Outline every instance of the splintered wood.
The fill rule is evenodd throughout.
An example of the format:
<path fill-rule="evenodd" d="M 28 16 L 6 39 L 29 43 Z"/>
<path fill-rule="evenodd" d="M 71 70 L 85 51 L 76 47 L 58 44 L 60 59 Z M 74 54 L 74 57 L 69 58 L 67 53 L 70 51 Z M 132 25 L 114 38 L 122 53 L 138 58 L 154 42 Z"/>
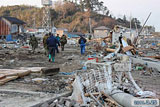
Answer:
<path fill-rule="evenodd" d="M 0 69 L 0 85 L 2 85 L 12 80 L 14 80 L 20 77 L 23 77 L 30 74 L 31 73 L 40 73 L 43 68 L 46 68 L 44 67 L 19 67 L 21 68 L 13 69 Z"/>
<path fill-rule="evenodd" d="M 14 80 L 20 77 L 26 76 L 26 75 L 30 74 L 31 71 L 27 70 L 23 70 L 9 69 L 0 69 L 0 85 L 2 85 L 12 80 Z"/>

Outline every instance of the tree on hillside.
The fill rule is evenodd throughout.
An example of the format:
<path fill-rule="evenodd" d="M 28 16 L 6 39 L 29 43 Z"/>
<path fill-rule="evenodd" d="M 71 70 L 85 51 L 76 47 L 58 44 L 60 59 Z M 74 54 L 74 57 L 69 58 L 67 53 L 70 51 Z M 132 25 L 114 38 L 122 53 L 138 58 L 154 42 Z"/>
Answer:
<path fill-rule="evenodd" d="M 66 1 L 63 3 L 58 1 L 58 2 L 55 3 L 55 11 L 60 14 L 58 15 L 63 17 L 61 18 L 66 18 L 66 16 L 71 15 L 72 15 L 77 12 L 77 9 L 75 4 L 71 2 Z"/>
<path fill-rule="evenodd" d="M 104 6 L 102 11 L 103 13 L 103 15 L 107 15 L 108 17 L 107 12 L 109 12 L 108 8 L 105 6 Z"/>
<path fill-rule="evenodd" d="M 81 12 L 84 12 L 84 4 L 83 0 L 80 0 L 80 8 Z"/>
<path fill-rule="evenodd" d="M 105 15 L 108 16 L 109 16 L 110 12 L 108 9 Z"/>
<path fill-rule="evenodd" d="M 54 2 L 54 8 L 57 13 L 58 13 L 59 17 L 60 19 L 61 17 L 63 13 L 62 14 L 62 10 L 63 6 L 62 8 L 63 2 L 61 1 L 58 1 Z M 64 0 L 66 1 L 68 0 Z"/>
<path fill-rule="evenodd" d="M 54 9 L 50 9 L 51 21 L 53 22 L 58 18 L 58 14 Z"/>
<path fill-rule="evenodd" d="M 125 14 L 123 17 L 123 21 L 126 22 L 127 20 Z"/>
<path fill-rule="evenodd" d="M 103 1 L 95 0 L 80 0 L 80 6 L 82 6 L 83 5 L 86 10 L 87 8 L 87 11 L 91 12 L 96 11 L 94 12 L 99 12 L 103 13 L 104 16 L 107 12 L 108 10 L 108 9 L 105 5 L 104 7 L 104 2 Z"/>
<path fill-rule="evenodd" d="M 93 7 L 91 6 L 93 6 L 91 1 L 93 0 L 84 0 L 83 3 L 84 1 L 84 5 L 88 12 L 89 12 L 93 11 Z"/>
<path fill-rule="evenodd" d="M 133 26 L 133 28 L 137 28 L 134 26 L 136 23 L 138 29 L 139 28 L 141 27 L 140 23 L 141 24 L 139 20 L 136 18 L 132 18 L 131 23 Z"/>

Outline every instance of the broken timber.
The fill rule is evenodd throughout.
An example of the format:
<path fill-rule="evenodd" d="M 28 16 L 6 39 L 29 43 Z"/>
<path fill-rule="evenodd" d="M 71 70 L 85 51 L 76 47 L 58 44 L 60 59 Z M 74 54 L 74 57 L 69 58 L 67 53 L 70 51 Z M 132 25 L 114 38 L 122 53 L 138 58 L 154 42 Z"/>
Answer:
<path fill-rule="evenodd" d="M 0 85 L 2 85 L 12 80 L 14 80 L 20 77 L 26 76 L 27 75 L 31 73 L 32 72 L 28 70 L 24 70 L 10 69 L 0 69 Z"/>

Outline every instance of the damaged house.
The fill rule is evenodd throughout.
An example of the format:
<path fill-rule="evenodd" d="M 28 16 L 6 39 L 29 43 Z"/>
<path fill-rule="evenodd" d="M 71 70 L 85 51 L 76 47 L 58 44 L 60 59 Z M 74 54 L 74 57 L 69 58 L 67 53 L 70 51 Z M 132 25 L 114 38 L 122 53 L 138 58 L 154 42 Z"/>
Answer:
<path fill-rule="evenodd" d="M 108 33 L 109 33 L 110 29 L 104 26 L 101 26 L 94 29 L 94 37 L 96 38 L 100 38 L 107 37 Z"/>
<path fill-rule="evenodd" d="M 23 21 L 14 17 L 13 17 L 4 16 L 0 17 L 0 38 L 2 38 L 2 35 L 5 39 L 6 37 L 6 36 L 11 34 L 12 35 L 16 35 L 24 31 L 24 25 L 27 24 Z"/>

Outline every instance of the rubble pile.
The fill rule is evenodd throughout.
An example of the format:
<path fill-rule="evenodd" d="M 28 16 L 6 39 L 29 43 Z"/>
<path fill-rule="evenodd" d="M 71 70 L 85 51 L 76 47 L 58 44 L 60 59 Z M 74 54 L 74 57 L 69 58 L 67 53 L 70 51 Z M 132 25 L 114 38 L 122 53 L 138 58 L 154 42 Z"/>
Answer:
<path fill-rule="evenodd" d="M 18 81 L 17 82 L 28 84 L 28 85 L 31 84 L 34 86 L 40 87 L 36 89 L 37 92 L 41 92 L 54 93 L 58 94 L 66 91 L 71 90 L 67 87 L 69 87 L 67 81 L 67 79 L 63 77 L 56 75 L 54 76 L 48 76 L 42 77 L 44 76 L 40 77 L 34 76 L 26 78 L 28 77 L 24 78 L 26 79 L 17 80 L 14 82 Z"/>
<path fill-rule="evenodd" d="M 0 78 L 0 85 L 5 89 L 12 89 L 23 90 L 23 87 L 16 87 L 22 84 L 26 91 L 31 91 L 31 93 L 38 93 L 49 94 L 54 95 L 42 101 L 32 104 L 33 107 L 93 107 L 101 107 L 105 106 L 114 107 L 131 107 L 131 103 L 133 98 L 141 99 L 148 98 L 160 98 L 159 85 L 152 83 L 156 86 L 151 87 L 151 82 L 153 79 L 159 81 L 160 71 L 159 66 L 160 61 L 149 58 L 146 58 L 146 56 L 152 56 L 154 55 L 149 53 L 154 53 L 159 56 L 159 49 L 158 42 L 154 39 L 146 39 L 140 43 L 145 45 L 141 45 L 137 48 L 131 44 L 129 44 L 125 38 L 122 38 L 122 43 L 115 44 L 111 44 L 111 37 L 108 38 L 98 39 L 89 41 L 86 45 L 87 47 L 86 54 L 80 56 L 80 51 L 75 48 L 78 45 L 75 40 L 69 40 L 69 44 L 66 45 L 67 49 L 62 53 L 56 54 L 55 64 L 49 63 L 47 57 L 43 55 L 42 56 L 43 52 L 39 49 L 36 54 L 31 54 L 29 47 L 23 47 L 16 49 L 15 44 L 10 46 L 0 46 L 1 51 L 0 56 L 0 69 Z M 70 92 L 62 96 L 56 96 L 60 94 L 68 91 Z M 9 67 L 13 69 L 3 69 Z M 145 57 L 139 57 L 144 55 Z M 12 80 L 12 82 L 8 82 Z"/>
<path fill-rule="evenodd" d="M 142 56 L 150 57 L 151 58 L 160 59 L 159 53 L 160 53 L 159 49 L 160 51 L 160 44 L 159 46 L 160 40 L 160 38 L 158 37 L 147 37 L 144 39 L 140 39 L 139 42 L 140 42 L 138 46 L 138 52 L 141 53 Z"/>
<path fill-rule="evenodd" d="M 73 91 L 71 96 L 66 97 L 62 97 L 53 101 L 49 103 L 44 102 L 39 106 L 35 106 L 38 107 L 43 107 L 44 105 L 48 107 L 52 106 L 57 107 L 62 106 L 66 107 L 77 106 L 83 107 L 81 106 L 113 106 L 111 107 L 130 106 L 131 104 L 131 100 L 128 100 L 128 102 L 121 102 L 120 100 L 116 100 L 122 97 L 120 96 L 127 96 L 130 98 L 137 98 L 141 99 L 146 98 L 154 98 L 156 97 L 155 93 L 154 93 L 150 91 L 144 91 L 139 87 L 137 83 L 133 78 L 131 74 L 132 71 L 132 73 L 136 71 L 150 70 L 150 68 L 147 68 L 144 64 L 143 66 L 139 64 L 133 64 L 129 61 L 129 57 L 125 56 L 120 57 L 116 56 L 114 56 L 110 61 L 112 62 L 105 62 L 102 60 L 98 62 L 95 61 L 97 60 L 89 60 L 85 63 L 83 68 L 80 72 L 76 72 L 75 76 L 75 79 L 71 79 L 68 83 L 68 84 L 72 84 Z M 121 94 L 123 95 L 118 95 Z"/>
<path fill-rule="evenodd" d="M 69 99 L 71 98 L 65 97 L 61 97 L 59 98 L 47 101 L 41 104 L 38 104 L 31 107 L 81 107 L 88 106 L 83 104 L 84 105 L 82 105 L 73 100 Z"/>
<path fill-rule="evenodd" d="M 32 106 L 33 107 L 87 107 L 94 106 L 92 107 L 96 106 L 100 106 L 95 102 L 97 100 L 95 99 L 94 98 L 94 97 L 98 97 L 99 94 L 99 99 L 103 99 L 102 98 L 104 99 L 103 103 L 104 102 L 106 106 L 119 107 L 121 107 L 118 103 L 114 101 L 111 97 L 102 92 L 102 93 L 100 96 L 99 93 L 93 93 L 93 95 L 91 94 L 86 94 L 86 96 L 92 96 L 93 98 L 95 100 L 91 100 L 90 103 L 86 104 L 81 104 L 77 102 L 76 101 L 71 99 L 72 98 L 66 97 L 62 97 L 55 99 L 47 101 L 43 103 Z"/>

